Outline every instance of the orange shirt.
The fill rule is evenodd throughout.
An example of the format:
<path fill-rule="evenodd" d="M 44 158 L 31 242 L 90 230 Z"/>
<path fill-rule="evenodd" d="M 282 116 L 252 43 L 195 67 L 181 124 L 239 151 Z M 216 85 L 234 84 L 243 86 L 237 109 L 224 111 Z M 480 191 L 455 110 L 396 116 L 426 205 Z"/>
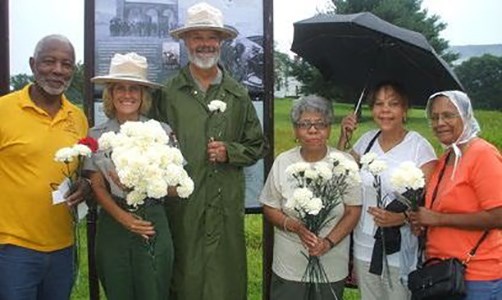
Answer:
<path fill-rule="evenodd" d="M 460 159 L 453 181 L 451 177 L 454 165 L 446 166 L 442 182 L 432 209 L 444 213 L 469 213 L 492 209 L 498 207 L 502 207 L 502 157 L 496 147 L 481 139 L 476 139 L 469 147 Z M 469 252 L 479 240 L 483 232 L 482 230 L 468 230 L 449 227 L 430 227 L 427 236 L 427 257 L 437 257 L 441 258 L 456 257 L 463 261 Z M 466 280 L 485 280 L 502 279 L 502 230 L 492 229 L 477 251 L 475 255 L 468 264 L 466 271 Z M 443 154 L 431 179 L 431 185 L 426 194 L 426 207 L 430 209 L 433 190 L 437 184 L 439 172 L 443 165 L 446 158 Z"/>

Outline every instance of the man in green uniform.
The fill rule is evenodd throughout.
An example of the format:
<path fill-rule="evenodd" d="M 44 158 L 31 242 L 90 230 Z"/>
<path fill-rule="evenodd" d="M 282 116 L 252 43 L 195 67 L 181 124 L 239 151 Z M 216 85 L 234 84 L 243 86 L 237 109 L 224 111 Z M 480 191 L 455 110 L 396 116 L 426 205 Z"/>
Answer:
<path fill-rule="evenodd" d="M 170 124 L 176 135 L 182 152 L 187 162 L 186 169 L 196 185 L 190 199 L 171 199 L 167 205 L 175 249 L 175 256 L 172 292 L 172 299 L 245 300 L 247 278 L 244 230 L 244 203 L 245 185 L 243 167 L 252 165 L 265 154 L 266 144 L 259 120 L 246 89 L 237 82 L 218 64 L 222 40 L 235 38 L 238 32 L 223 25 L 223 17 L 221 11 L 205 3 L 200 3 L 188 8 L 186 25 L 170 32 L 176 38 L 183 39 L 189 55 L 189 64 L 183 68 L 178 75 L 168 81 L 162 92 L 162 99 L 156 103 L 156 117 Z"/>

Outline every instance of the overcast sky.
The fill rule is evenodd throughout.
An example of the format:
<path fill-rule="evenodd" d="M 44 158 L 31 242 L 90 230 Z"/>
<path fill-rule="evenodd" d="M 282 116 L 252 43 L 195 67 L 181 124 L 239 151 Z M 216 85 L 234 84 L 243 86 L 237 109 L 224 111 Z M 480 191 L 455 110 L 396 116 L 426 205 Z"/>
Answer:
<path fill-rule="evenodd" d="M 74 43 L 79 61 L 83 61 L 83 6 L 84 0 L 13 0 L 9 2 L 10 14 L 10 66 L 11 74 L 26 73 L 31 74 L 29 68 L 28 61 L 38 40 L 47 34 L 58 33 L 65 35 Z M 442 37 L 449 41 L 450 45 L 487 44 L 502 44 L 502 0 L 423 0 L 423 8 L 427 8 L 429 12 L 439 15 L 442 21 L 448 24 L 447 28 L 442 32 Z M 274 36 L 280 51 L 287 52 L 290 48 L 293 36 L 293 23 L 297 21 L 311 17 L 318 11 L 323 11 L 332 3 L 327 0 L 274 0 Z"/>

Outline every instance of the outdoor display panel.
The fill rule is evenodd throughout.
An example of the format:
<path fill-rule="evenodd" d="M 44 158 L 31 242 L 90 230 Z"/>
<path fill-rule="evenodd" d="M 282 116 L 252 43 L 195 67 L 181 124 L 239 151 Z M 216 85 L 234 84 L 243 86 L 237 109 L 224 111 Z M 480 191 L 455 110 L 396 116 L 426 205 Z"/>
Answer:
<path fill-rule="evenodd" d="M 95 0 L 95 20 L 94 24 L 95 34 L 94 60 L 95 64 L 94 69 L 97 76 L 107 74 L 111 58 L 114 53 L 120 53 L 135 52 L 146 57 L 149 64 L 148 79 L 162 84 L 169 78 L 175 75 L 181 67 L 187 63 L 188 59 L 183 42 L 175 39 L 169 35 L 169 31 L 184 25 L 187 8 L 195 4 L 199 0 Z M 221 62 L 234 78 L 246 86 L 263 127 L 265 94 L 264 81 L 265 76 L 264 65 L 264 43 L 263 0 L 206 0 L 206 2 L 220 9 L 224 16 L 224 23 L 235 28 L 240 32 L 236 39 L 224 42 L 221 49 Z M 245 168 L 246 186 L 246 211 L 251 212 L 260 212 L 260 206 L 257 199 L 262 188 L 264 180 L 264 163 L 262 159 L 254 165 Z M 94 125 L 103 122 L 106 118 L 102 110 L 102 105 L 100 99 L 96 99 L 94 103 Z M 95 95 L 101 95 L 100 90 L 95 90 Z"/>

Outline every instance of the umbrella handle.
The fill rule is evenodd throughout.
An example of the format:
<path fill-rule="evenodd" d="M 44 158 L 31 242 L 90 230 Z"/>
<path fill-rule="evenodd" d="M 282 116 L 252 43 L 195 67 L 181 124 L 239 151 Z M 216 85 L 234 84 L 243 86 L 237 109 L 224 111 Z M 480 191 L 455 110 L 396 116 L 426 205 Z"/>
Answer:
<path fill-rule="evenodd" d="M 358 111 L 361 109 L 362 101 L 366 93 L 367 84 L 366 84 L 361 92 L 361 93 L 357 102 L 354 110 L 354 114 L 356 117 L 357 119 Z M 350 131 L 345 130 L 345 138 L 346 142 L 344 148 L 344 150 L 347 150 L 351 148 L 351 144 L 352 132 Z"/>

